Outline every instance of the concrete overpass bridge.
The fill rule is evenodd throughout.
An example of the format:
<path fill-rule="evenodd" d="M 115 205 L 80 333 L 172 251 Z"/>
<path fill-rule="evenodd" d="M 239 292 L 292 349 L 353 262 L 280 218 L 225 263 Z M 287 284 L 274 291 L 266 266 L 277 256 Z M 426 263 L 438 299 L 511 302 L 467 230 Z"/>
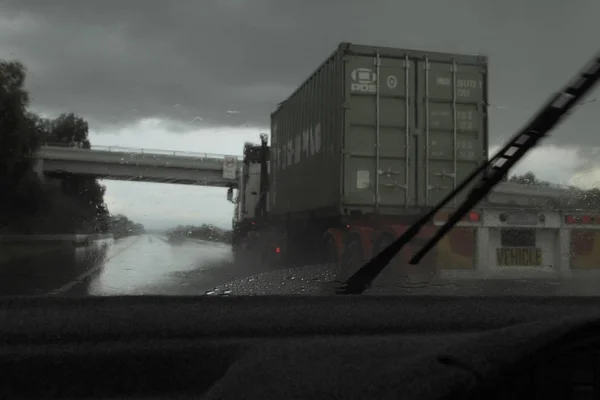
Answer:
<path fill-rule="evenodd" d="M 166 183 L 222 187 L 237 187 L 237 179 L 241 170 L 242 160 L 240 156 L 144 149 L 110 146 L 94 146 L 90 149 L 49 145 L 40 147 L 36 169 L 39 174 L 49 176 L 58 176 L 68 174 L 93 176 L 97 178 L 130 181 Z"/>
<path fill-rule="evenodd" d="M 84 149 L 65 146 L 47 145 L 40 148 L 36 167 L 39 174 L 49 176 L 58 176 L 66 174 L 87 175 L 103 179 L 180 184 L 221 187 L 237 187 L 238 178 L 241 172 L 242 156 L 130 148 L 114 146 L 92 146 L 92 149 Z M 496 204 L 511 204 L 515 206 L 541 206 L 550 199 L 563 198 L 572 195 L 572 191 L 561 185 L 554 185 L 547 187 L 505 182 L 500 182 L 488 196 L 488 202 Z"/>

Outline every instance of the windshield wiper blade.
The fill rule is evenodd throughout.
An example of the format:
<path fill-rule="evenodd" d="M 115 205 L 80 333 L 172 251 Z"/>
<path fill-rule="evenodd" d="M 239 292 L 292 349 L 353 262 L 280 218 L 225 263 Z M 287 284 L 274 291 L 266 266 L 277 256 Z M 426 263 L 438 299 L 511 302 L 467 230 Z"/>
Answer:
<path fill-rule="evenodd" d="M 424 225 L 428 223 L 440 209 L 465 189 L 476 177 L 481 176 L 480 180 L 471 190 L 465 199 L 450 216 L 444 225 L 439 228 L 434 235 L 410 260 L 409 264 L 417 264 L 439 241 L 450 230 L 477 204 L 493 189 L 519 160 L 553 129 L 600 80 L 600 54 L 597 54 L 579 74 L 560 91 L 554 95 L 549 100 L 520 132 L 515 135 L 509 142 L 488 161 L 475 170 L 465 179 L 447 196 L 430 211 L 425 214 L 390 245 L 370 260 L 348 279 L 336 293 L 341 294 L 359 294 L 364 292 L 402 248 L 416 236 Z"/>

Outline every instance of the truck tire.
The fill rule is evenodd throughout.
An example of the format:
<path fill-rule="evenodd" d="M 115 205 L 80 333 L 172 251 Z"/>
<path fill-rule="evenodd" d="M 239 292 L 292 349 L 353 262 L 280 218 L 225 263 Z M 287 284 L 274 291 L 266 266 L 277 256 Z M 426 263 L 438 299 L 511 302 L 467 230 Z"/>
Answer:
<path fill-rule="evenodd" d="M 241 268 L 246 269 L 248 268 L 248 264 L 250 253 L 247 249 L 238 248 L 233 254 L 233 258 L 236 268 Z"/>
<path fill-rule="evenodd" d="M 396 283 L 399 279 L 404 281 L 405 277 L 401 276 L 402 272 L 398 270 L 399 265 L 397 259 L 400 256 L 396 256 L 390 263 L 382 272 L 376 279 L 374 283 L 379 283 L 386 284 L 392 282 Z M 372 250 L 372 257 L 374 257 L 386 248 L 393 243 L 396 238 L 391 233 L 387 232 L 383 232 L 377 239 L 374 244 Z"/>
<path fill-rule="evenodd" d="M 338 280 L 345 281 L 357 271 L 363 264 L 365 258 L 362 243 L 359 237 L 350 237 L 345 247 L 339 269 Z"/>
<path fill-rule="evenodd" d="M 420 239 L 416 238 L 405 246 L 401 252 L 390 263 L 379 276 L 376 281 L 385 285 L 394 284 L 410 285 L 417 284 L 427 284 L 432 282 L 435 278 L 435 271 L 425 264 L 414 266 L 408 264 L 409 257 L 413 255 L 416 248 L 420 248 L 420 246 L 415 247 L 414 243 L 421 243 Z M 373 256 L 387 247 L 396 239 L 391 233 L 384 232 L 375 243 L 373 247 Z"/>
<path fill-rule="evenodd" d="M 320 263 L 337 265 L 339 261 L 338 258 L 338 252 L 336 243 L 334 238 L 332 234 L 328 232 L 324 236 L 322 241 Z"/>

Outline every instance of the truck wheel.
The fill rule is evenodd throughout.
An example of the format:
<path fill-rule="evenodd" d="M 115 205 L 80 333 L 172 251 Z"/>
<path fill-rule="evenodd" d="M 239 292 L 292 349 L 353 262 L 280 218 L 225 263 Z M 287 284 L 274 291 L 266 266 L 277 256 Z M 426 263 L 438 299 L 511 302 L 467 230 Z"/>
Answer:
<path fill-rule="evenodd" d="M 413 243 L 418 242 L 417 238 L 403 248 L 404 257 L 400 252 L 390 263 L 390 264 L 377 279 L 388 284 L 390 283 L 415 284 L 430 283 L 435 277 L 435 273 L 429 268 L 424 265 L 413 266 L 408 264 L 408 260 L 406 257 L 412 255 L 414 251 Z M 376 242 L 373 247 L 373 256 L 382 251 L 392 243 L 395 239 L 392 235 L 384 233 Z"/>
<path fill-rule="evenodd" d="M 372 253 L 372 257 L 374 257 L 389 246 L 395 239 L 391 234 L 387 233 L 383 233 L 376 241 L 373 246 Z M 389 266 L 385 268 L 376 280 L 376 281 L 392 281 L 398 278 L 398 274 L 397 267 L 395 259 L 392 259 Z"/>
<path fill-rule="evenodd" d="M 279 253 L 275 253 L 275 247 L 271 245 L 264 245 L 261 250 L 260 257 L 257 261 L 261 269 L 270 271 L 280 269 L 284 267 Z"/>
<path fill-rule="evenodd" d="M 343 254 L 339 272 L 338 279 L 344 281 L 354 274 L 364 263 L 364 253 L 360 239 L 356 238 L 352 238 L 347 244 Z"/>
<path fill-rule="evenodd" d="M 233 257 L 234 263 L 237 268 L 246 269 L 248 269 L 250 265 L 251 261 L 251 252 L 246 249 L 240 248 L 233 253 Z"/>
<path fill-rule="evenodd" d="M 323 239 L 321 250 L 321 258 L 320 262 L 327 264 L 338 264 L 338 253 L 336 244 L 333 235 L 326 233 Z"/>

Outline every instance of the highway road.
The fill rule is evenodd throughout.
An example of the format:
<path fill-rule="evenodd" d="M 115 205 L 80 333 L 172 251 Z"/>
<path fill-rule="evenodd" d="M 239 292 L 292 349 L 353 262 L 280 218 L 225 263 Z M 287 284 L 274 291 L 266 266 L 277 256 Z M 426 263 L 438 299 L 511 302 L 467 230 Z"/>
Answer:
<path fill-rule="evenodd" d="M 89 248 L 59 252 L 25 260 L 15 260 L 8 264 L 0 265 L 0 295 L 102 296 L 125 295 L 196 295 L 203 294 L 216 286 L 232 280 L 251 275 L 251 271 L 233 267 L 230 247 L 224 244 L 187 240 L 180 244 L 169 244 L 164 237 L 149 235 L 140 235 L 112 241 L 100 251 L 91 255 Z"/>
<path fill-rule="evenodd" d="M 17 250 L 8 255 L 8 250 L 15 250 L 15 246 L 7 248 L 0 247 L 0 296 L 12 295 L 89 296 L 147 295 L 231 295 L 274 294 L 331 295 L 335 286 L 330 283 L 337 279 L 335 266 L 320 265 L 289 269 L 283 268 L 269 272 L 233 265 L 230 246 L 219 243 L 187 240 L 179 244 L 168 243 L 166 238 L 154 235 L 142 235 L 115 240 L 100 241 L 91 246 L 78 248 L 68 247 L 50 251 L 42 246 L 21 245 L 29 250 L 30 258 L 17 257 Z M 401 282 L 386 282 L 382 285 L 375 284 L 368 292 L 374 294 L 433 295 L 484 295 L 600 296 L 600 278 L 580 280 L 530 280 L 526 279 L 467 281 L 462 280 L 454 281 L 443 280 L 406 285 Z"/>
<path fill-rule="evenodd" d="M 113 295 L 194 295 L 203 294 L 215 285 L 236 278 L 241 272 L 234 273 L 230 246 L 223 244 L 189 240 L 179 244 L 169 244 L 164 237 L 143 235 L 129 238 L 116 242 L 108 253 L 99 273 L 94 275 L 87 284 L 68 290 L 73 294 L 85 294 L 94 296 Z"/>

